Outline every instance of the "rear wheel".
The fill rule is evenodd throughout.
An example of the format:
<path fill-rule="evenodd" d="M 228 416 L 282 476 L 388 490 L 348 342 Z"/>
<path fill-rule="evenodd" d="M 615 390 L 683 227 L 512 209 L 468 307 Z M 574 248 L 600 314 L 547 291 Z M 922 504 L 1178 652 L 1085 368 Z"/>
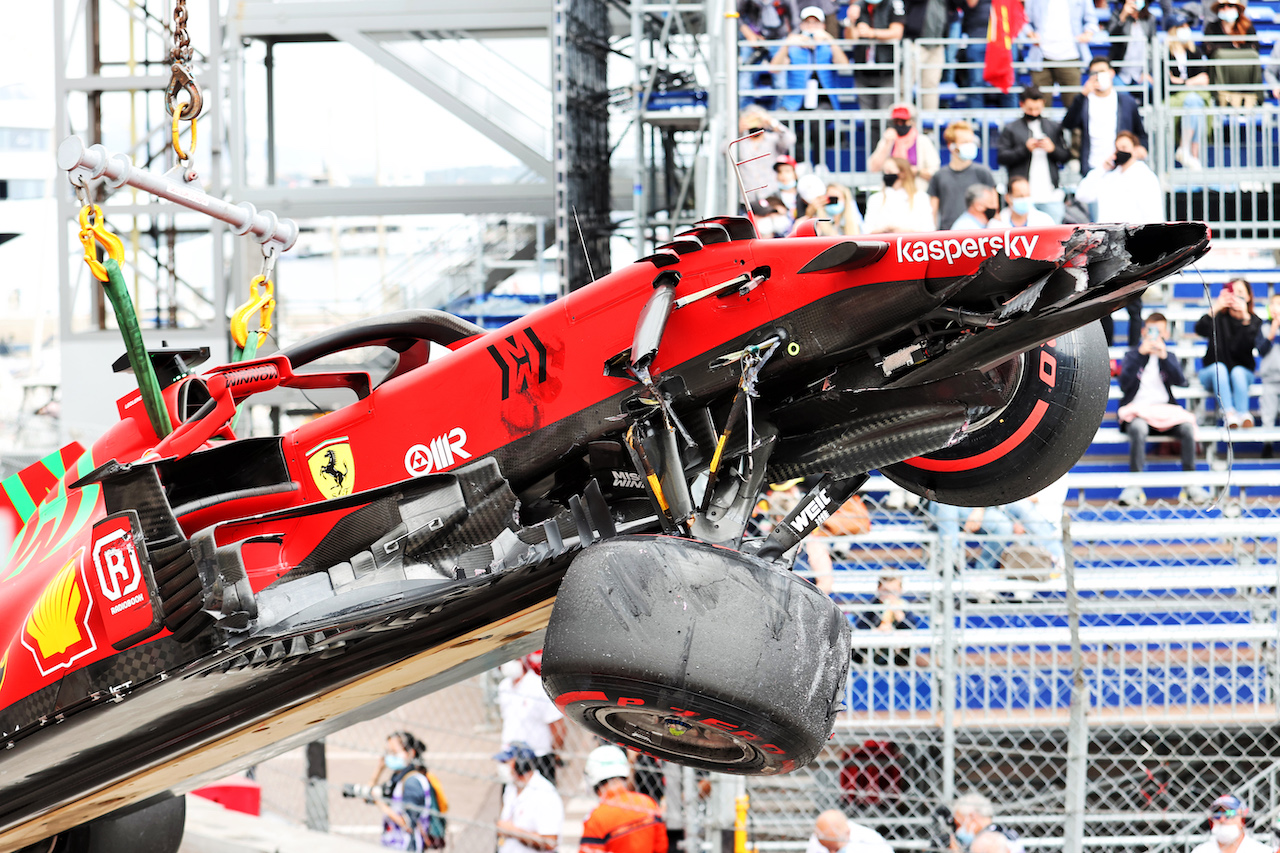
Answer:
<path fill-rule="evenodd" d="M 1076 463 L 1094 439 L 1105 412 L 1110 381 L 1109 358 L 1100 322 L 1061 335 L 1019 356 L 1015 365 L 1020 372 L 1019 386 L 1007 406 L 968 432 L 962 440 L 946 449 L 881 468 L 881 473 L 908 490 L 943 503 L 962 506 L 994 506 L 1029 497 L 1060 478 Z"/>
<path fill-rule="evenodd" d="M 810 584 L 763 561 L 732 550 L 668 536 L 622 536 L 590 547 L 574 561 L 561 585 L 546 634 L 542 674 L 548 694 L 568 717 L 600 736 L 657 757 L 708 770 L 742 774 L 785 773 L 810 762 L 829 737 L 842 696 L 849 662 L 850 630 L 848 621 L 830 600 Z"/>

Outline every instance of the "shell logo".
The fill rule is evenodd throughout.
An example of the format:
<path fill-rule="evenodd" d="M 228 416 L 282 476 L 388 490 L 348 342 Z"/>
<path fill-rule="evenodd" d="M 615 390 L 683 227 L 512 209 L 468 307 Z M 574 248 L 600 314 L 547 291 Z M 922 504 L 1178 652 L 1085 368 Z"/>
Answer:
<path fill-rule="evenodd" d="M 37 600 L 24 626 L 22 643 L 32 654 L 42 675 L 48 676 L 59 669 L 70 668 L 73 663 L 96 649 L 96 642 L 89 628 L 88 619 L 92 602 L 78 569 L 84 552 L 81 548 L 72 559 L 56 573 Z"/>

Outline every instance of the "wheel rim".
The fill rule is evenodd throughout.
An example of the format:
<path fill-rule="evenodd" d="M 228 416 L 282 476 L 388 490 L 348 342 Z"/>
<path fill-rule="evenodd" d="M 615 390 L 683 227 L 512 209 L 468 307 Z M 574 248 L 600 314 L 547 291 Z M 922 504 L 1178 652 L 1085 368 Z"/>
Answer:
<path fill-rule="evenodd" d="M 590 713 L 600 726 L 621 738 L 634 743 L 648 743 L 655 750 L 681 757 L 726 766 L 740 766 L 758 763 L 761 758 L 760 751 L 747 740 L 727 731 L 666 713 L 603 706 Z"/>

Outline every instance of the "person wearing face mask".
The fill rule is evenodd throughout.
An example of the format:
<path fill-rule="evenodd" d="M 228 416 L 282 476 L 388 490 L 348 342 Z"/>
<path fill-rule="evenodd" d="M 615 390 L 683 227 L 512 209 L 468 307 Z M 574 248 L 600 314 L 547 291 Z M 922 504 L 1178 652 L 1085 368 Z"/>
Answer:
<path fill-rule="evenodd" d="M 1006 196 L 1007 206 L 995 217 L 998 224 L 1008 227 L 1034 227 L 1051 226 L 1057 224 L 1051 216 L 1037 209 L 1032 203 L 1030 195 L 1030 185 L 1025 177 L 1014 177 L 1009 180 Z"/>
<path fill-rule="evenodd" d="M 1218 88 L 1217 99 L 1225 106 L 1248 108 L 1258 106 L 1261 94 L 1259 90 L 1242 89 L 1235 92 L 1226 88 L 1234 85 L 1245 86 L 1261 86 L 1263 79 L 1256 31 L 1248 15 L 1245 0 L 1214 0 L 1212 6 L 1218 18 L 1205 24 L 1203 31 L 1206 38 L 1205 49 L 1210 59 L 1221 64 L 1212 66 L 1210 70 L 1211 82 Z M 1227 37 L 1231 40 L 1207 40 L 1213 37 Z"/>
<path fill-rule="evenodd" d="M 778 189 L 777 196 L 784 204 L 790 216 L 794 219 L 800 206 L 800 199 L 798 193 L 798 181 L 796 171 L 796 161 L 793 157 L 784 155 L 778 158 L 774 166 L 776 182 Z"/>
<path fill-rule="evenodd" d="M 383 815 L 381 845 L 390 849 L 412 851 L 444 848 L 446 839 L 444 813 L 449 809 L 438 781 L 424 764 L 426 745 L 408 732 L 400 730 L 388 737 L 382 762 L 372 781 L 371 787 L 378 787 L 384 770 L 391 773 L 383 788 L 384 798 L 374 801 Z"/>
<path fill-rule="evenodd" d="M 903 159 L 910 164 L 921 181 L 927 182 L 940 167 L 940 158 L 932 140 L 927 136 L 919 133 L 916 127 L 914 107 L 906 103 L 899 103 L 894 105 L 890 114 L 890 123 L 868 160 L 867 171 L 872 172 L 883 170 L 887 162 L 893 158 Z"/>
<path fill-rule="evenodd" d="M 939 230 L 948 230 L 967 207 L 965 192 L 971 185 L 980 184 L 994 188 L 995 181 L 989 169 L 983 164 L 976 162 L 979 152 L 976 135 L 968 122 L 963 120 L 950 123 L 942 136 L 948 144 L 950 159 L 946 166 L 935 173 L 928 184 L 928 193 L 931 198 L 936 223 Z"/>
<path fill-rule="evenodd" d="M 1248 809 L 1238 797 L 1226 795 L 1215 799 L 1210 808 L 1209 818 L 1211 838 L 1196 847 L 1190 853 L 1267 853 L 1271 849 L 1259 841 L 1246 837 L 1245 829 L 1245 820 L 1248 815 Z"/>
<path fill-rule="evenodd" d="M 1077 98 L 1067 111 L 1062 123 L 1063 129 L 1081 129 L 1081 171 L 1086 173 L 1103 165 L 1114 153 L 1113 143 L 1118 132 L 1128 131 L 1138 139 L 1140 149 L 1134 152 L 1138 159 L 1145 159 L 1148 140 L 1136 100 L 1126 93 L 1114 89 L 1114 72 L 1109 60 L 1097 57 L 1089 65 L 1089 78 L 1081 93 L 1084 97 Z"/>
<path fill-rule="evenodd" d="M 998 209 L 998 196 L 995 188 L 976 183 L 965 190 L 966 209 L 951 226 L 951 230 L 979 230 L 988 228 L 997 217 Z"/>
<path fill-rule="evenodd" d="M 891 158 L 883 164 L 883 189 L 874 193 L 868 198 L 864 223 L 864 233 L 915 233 L 932 231 L 934 227 L 934 216 L 931 201 L 926 191 L 920 187 L 911 164 L 900 158 Z"/>
<path fill-rule="evenodd" d="M 501 739 L 504 746 L 517 742 L 528 744 L 534 751 L 538 768 L 544 777 L 554 783 L 556 779 L 557 752 L 562 748 L 567 727 L 562 715 L 544 691 L 541 678 L 541 650 L 516 660 L 506 662 L 499 669 L 504 677 L 498 686 L 497 695 L 502 727 Z"/>
<path fill-rule="evenodd" d="M 1162 95 L 1166 103 L 1175 110 L 1181 108 L 1187 111 L 1181 118 L 1178 134 L 1179 143 L 1175 153 L 1175 161 L 1187 169 L 1199 170 L 1203 167 L 1200 158 L 1201 144 L 1206 138 L 1206 121 L 1203 111 L 1212 101 L 1212 94 L 1208 90 L 1210 78 L 1205 61 L 1207 57 L 1195 41 L 1186 16 L 1176 12 L 1167 18 L 1168 77 Z"/>
<path fill-rule="evenodd" d="M 499 819 L 495 826 L 499 843 L 498 853 L 542 853 L 556 849 L 564 820 L 564 804 L 554 785 L 537 771 L 534 753 L 526 743 L 515 742 L 493 757 L 499 762 L 499 775 L 506 783 Z"/>
<path fill-rule="evenodd" d="M 1040 89 L 1050 89 L 1056 83 L 1065 88 L 1061 95 L 1063 105 L 1069 108 L 1076 97 L 1076 92 L 1065 90 L 1079 88 L 1081 80 L 1081 68 L 1090 58 L 1089 45 L 1099 30 L 1096 10 L 1091 0 L 1028 0 L 1025 4 L 1026 24 L 1021 35 L 1033 42 L 1027 58 L 1034 86 Z"/>
<path fill-rule="evenodd" d="M 826 29 L 827 14 L 816 5 L 806 5 L 800 12 L 800 31 L 793 32 L 779 48 L 771 61 L 775 73 L 785 72 L 786 93 L 781 96 L 780 109 L 786 111 L 817 108 L 821 105 L 820 99 L 811 103 L 805 94 L 810 78 L 815 78 L 820 89 L 831 90 L 841 87 L 834 65 L 849 65 L 848 57 Z M 828 100 L 832 109 L 842 109 L 839 97 L 822 96 Z"/>
<path fill-rule="evenodd" d="M 1030 203 L 1048 215 L 1056 225 L 1063 219 L 1064 197 L 1059 185 L 1059 173 L 1061 168 L 1071 157 L 1059 123 L 1043 115 L 1046 97 L 1037 86 L 1029 86 L 1020 93 L 1021 117 L 1010 122 L 1001 129 L 997 144 L 998 162 L 1007 169 L 1011 188 L 1014 178 L 1026 178 L 1028 182 Z"/>
<path fill-rule="evenodd" d="M 984 832 L 998 833 L 1006 839 L 1009 853 L 1025 853 L 1024 845 L 1015 831 L 1002 827 L 993 820 L 994 810 L 993 805 L 989 799 L 979 794 L 971 793 L 958 797 L 952 804 L 952 823 L 954 828 L 949 846 L 951 850 L 960 853 L 968 853 L 976 838 Z"/>
<path fill-rule="evenodd" d="M 828 182 L 819 192 L 811 192 L 805 195 L 811 200 L 804 215 L 816 220 L 816 232 L 818 236 L 852 236 L 862 233 L 862 218 L 850 191 L 842 185 Z M 813 185 L 816 191 L 818 178 L 811 175 L 803 180 L 807 184 L 810 177 L 817 179 Z"/>
<path fill-rule="evenodd" d="M 1078 184 L 1075 199 L 1086 204 L 1097 203 L 1097 221 L 1105 223 L 1148 224 L 1165 222 L 1164 195 L 1159 180 L 1145 163 L 1137 159 L 1135 153 L 1139 147 L 1137 137 L 1128 131 L 1122 131 L 1115 136 L 1113 156 L 1092 171 Z"/>
<path fill-rule="evenodd" d="M 1109 53 L 1111 60 L 1115 65 L 1119 79 L 1127 85 L 1136 85 L 1155 82 L 1147 72 L 1149 48 L 1157 32 L 1156 20 L 1152 16 L 1147 0 L 1124 0 L 1120 13 L 1113 16 L 1108 31 L 1113 38 L 1119 39 L 1112 42 Z M 1125 41 L 1119 37 L 1133 37 Z"/>

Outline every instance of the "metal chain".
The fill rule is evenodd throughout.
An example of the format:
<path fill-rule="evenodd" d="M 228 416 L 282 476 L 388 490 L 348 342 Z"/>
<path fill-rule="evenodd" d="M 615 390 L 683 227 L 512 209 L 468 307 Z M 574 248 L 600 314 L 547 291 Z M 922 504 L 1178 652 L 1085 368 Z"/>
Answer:
<path fill-rule="evenodd" d="M 170 52 L 170 61 L 175 64 L 182 63 L 190 63 L 193 54 L 186 28 L 188 16 L 186 8 L 186 0 L 176 0 L 174 8 L 173 45 Z"/>

